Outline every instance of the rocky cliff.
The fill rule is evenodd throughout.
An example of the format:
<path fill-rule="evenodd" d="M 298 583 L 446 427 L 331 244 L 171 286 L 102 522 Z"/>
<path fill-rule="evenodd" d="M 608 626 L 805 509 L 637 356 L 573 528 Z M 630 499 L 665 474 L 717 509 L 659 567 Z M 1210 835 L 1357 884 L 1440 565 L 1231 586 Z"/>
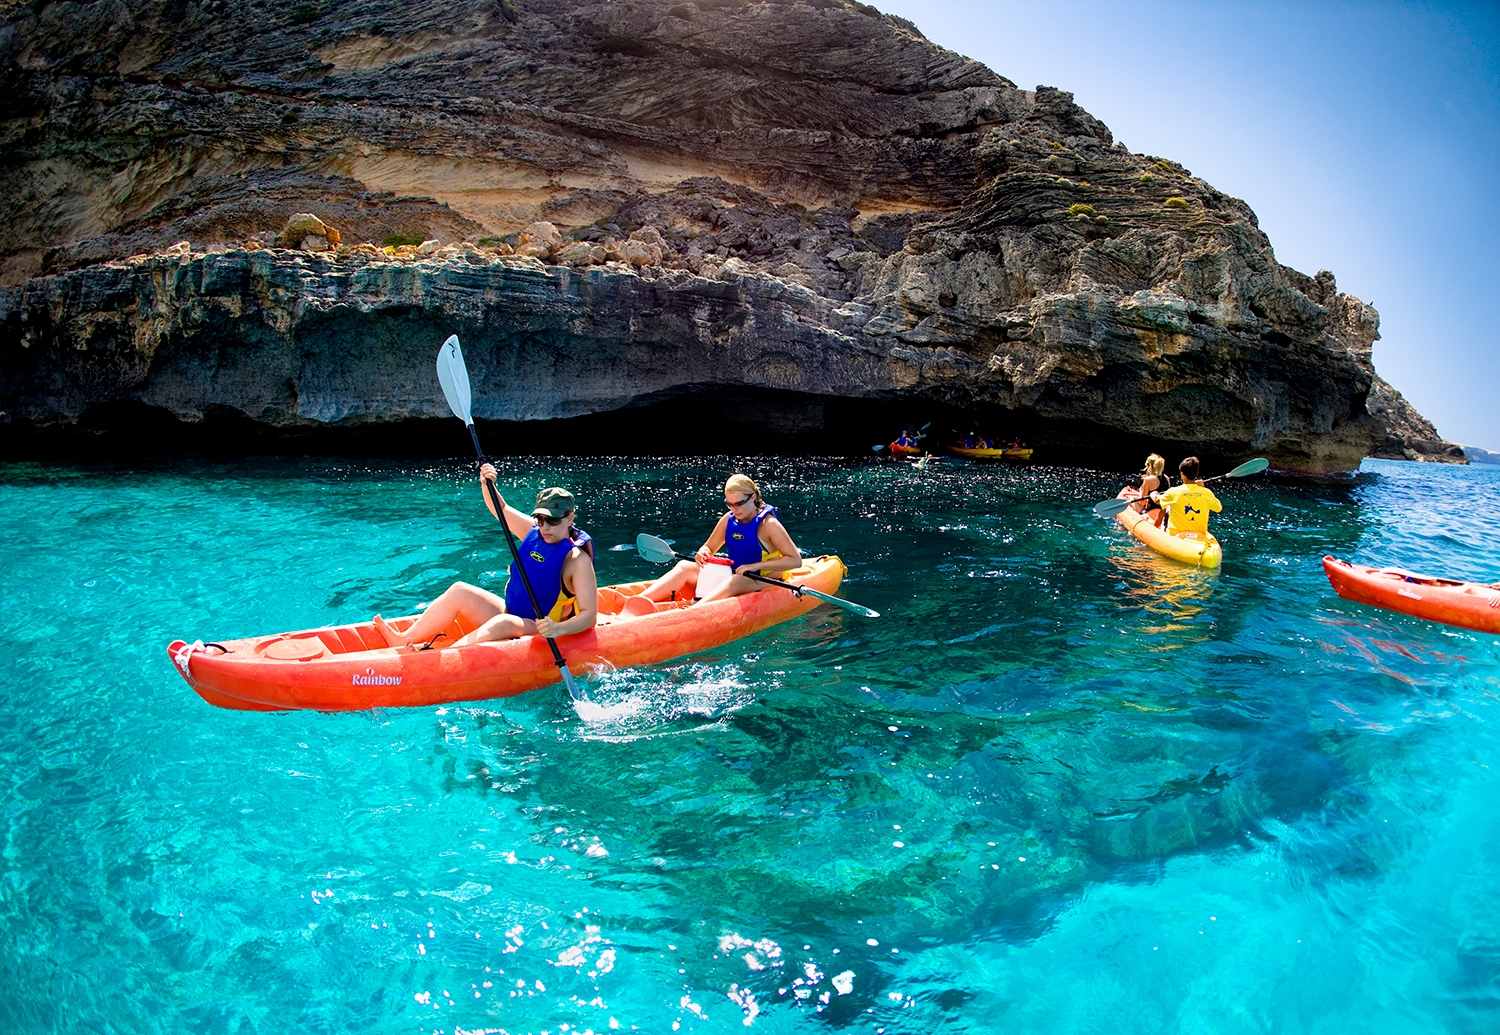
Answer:
<path fill-rule="evenodd" d="M 1133 460 L 1146 447 L 1226 459 L 1259 453 L 1281 468 L 1315 472 L 1352 469 L 1385 435 L 1366 407 L 1379 316 L 1321 271 L 1313 278 L 1279 265 L 1251 210 L 1169 160 L 1133 153 L 1059 89 L 1023 90 L 982 66 L 928 43 L 911 24 L 845 0 L 745 3 L 740 0 L 462 0 L 437 8 L 407 0 L 323 3 L 107 1 L 0 5 L 0 410 L 12 434 L 78 425 L 135 408 L 190 422 L 234 416 L 282 429 L 384 425 L 444 414 L 431 357 L 448 332 L 464 337 L 480 416 L 514 421 L 624 418 L 702 413 L 716 426 L 829 443 L 831 434 L 890 434 L 900 418 L 979 421 L 1063 457 Z M 315 212 L 335 233 L 275 237 L 293 214 Z"/>
<path fill-rule="evenodd" d="M 1367 409 L 1385 434 L 1377 444 L 1371 454 L 1377 458 L 1463 464 L 1470 462 L 1463 446 L 1442 439 L 1433 424 L 1415 410 L 1400 392 L 1378 375 L 1374 379 L 1367 401 Z"/>

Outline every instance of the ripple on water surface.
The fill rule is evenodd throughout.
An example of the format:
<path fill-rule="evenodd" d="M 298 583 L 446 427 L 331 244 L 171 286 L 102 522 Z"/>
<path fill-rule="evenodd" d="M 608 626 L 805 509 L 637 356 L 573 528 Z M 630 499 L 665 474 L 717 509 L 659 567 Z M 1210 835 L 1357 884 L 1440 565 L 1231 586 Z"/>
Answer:
<path fill-rule="evenodd" d="M 177 678 L 162 648 L 172 637 L 219 639 L 416 609 L 456 578 L 501 583 L 506 555 L 465 467 L 290 460 L 78 468 L 32 464 L 0 466 L 0 519 L 7 574 L 0 617 L 12 664 L 0 715 L 4 826 L 0 924 L 10 948 L 0 1030 L 33 1031 L 778 1031 L 1494 1031 L 1500 1016 L 1496 699 L 1500 699 L 1500 640 L 1338 600 L 1317 563 L 1322 553 L 1491 581 L 1500 579 L 1500 471 L 1375 462 L 1347 483 L 1241 482 L 1223 486 L 1225 567 L 1207 574 L 1154 557 L 1088 508 L 1119 488 L 1110 475 L 1043 468 L 773 459 L 626 461 L 535 458 L 501 464 L 516 499 L 556 482 L 576 490 L 608 583 L 657 572 L 628 547 L 643 530 L 696 546 L 712 522 L 724 473 L 739 466 L 758 478 L 805 552 L 839 552 L 851 569 L 842 593 L 885 614 L 874 622 L 829 607 L 740 642 L 659 667 L 592 673 L 576 709 L 560 689 L 458 706 L 341 715 L 236 713 L 208 708 Z"/>

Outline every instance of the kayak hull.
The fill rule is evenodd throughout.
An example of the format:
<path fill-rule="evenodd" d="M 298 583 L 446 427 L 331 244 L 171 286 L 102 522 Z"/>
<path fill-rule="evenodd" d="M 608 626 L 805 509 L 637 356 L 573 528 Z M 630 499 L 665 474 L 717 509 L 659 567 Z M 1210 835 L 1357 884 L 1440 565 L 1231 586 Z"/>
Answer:
<path fill-rule="evenodd" d="M 946 449 L 955 455 L 973 459 L 1026 460 L 1031 458 L 1033 450 L 1029 448 L 1012 448 L 996 449 L 976 448 L 948 445 Z"/>
<path fill-rule="evenodd" d="M 1391 569 L 1377 569 L 1356 565 L 1325 555 L 1322 560 L 1325 573 L 1337 594 L 1346 599 L 1442 623 L 1494 634 L 1500 634 L 1500 590 L 1479 584 L 1422 575 Z"/>
<path fill-rule="evenodd" d="M 304 709 L 342 711 L 421 706 L 515 695 L 559 682 L 560 675 L 545 641 L 537 636 L 414 652 L 387 648 L 370 622 L 199 645 L 174 640 L 168 651 L 180 674 L 205 701 L 219 707 L 256 711 Z M 705 604 L 690 604 L 685 600 L 656 604 L 656 611 L 636 616 L 624 604 L 649 584 L 644 582 L 600 588 L 600 623 L 593 629 L 556 641 L 576 677 L 593 668 L 613 669 L 657 663 L 722 645 L 801 615 L 819 603 L 812 597 L 777 588 Z M 787 573 L 795 582 L 832 595 L 847 571 L 838 556 L 810 558 L 803 568 Z M 460 619 L 444 633 L 450 643 L 470 630 Z M 399 631 L 416 619 L 410 616 L 389 621 Z M 691 599 L 691 587 L 678 595 Z"/>
<path fill-rule="evenodd" d="M 1116 520 L 1137 539 L 1156 552 L 1174 560 L 1204 568 L 1218 568 L 1222 562 L 1222 547 L 1211 533 L 1190 533 L 1182 535 L 1172 535 L 1159 528 L 1135 508 L 1129 508 L 1116 515 Z M 1127 486 L 1115 498 L 1133 500 L 1141 498 L 1139 492 Z"/>
<path fill-rule="evenodd" d="M 888 447 L 891 454 L 898 456 L 907 456 L 920 455 L 923 451 L 920 446 L 899 445 L 893 441 Z"/>

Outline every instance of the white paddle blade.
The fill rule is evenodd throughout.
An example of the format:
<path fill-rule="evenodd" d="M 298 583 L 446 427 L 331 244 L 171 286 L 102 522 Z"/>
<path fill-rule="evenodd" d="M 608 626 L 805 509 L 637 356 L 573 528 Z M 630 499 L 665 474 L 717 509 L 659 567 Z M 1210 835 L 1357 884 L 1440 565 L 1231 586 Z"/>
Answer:
<path fill-rule="evenodd" d="M 662 539 L 642 532 L 637 538 L 636 545 L 638 554 L 647 561 L 654 563 L 669 563 L 675 559 L 671 546 Z"/>
<path fill-rule="evenodd" d="M 466 425 L 472 423 L 471 412 L 471 390 L 469 378 L 457 335 L 451 335 L 443 344 L 437 358 L 437 372 L 441 388 L 450 408 Z"/>
<path fill-rule="evenodd" d="M 1236 478 L 1258 473 L 1266 470 L 1270 462 L 1264 458 L 1257 458 L 1240 465 L 1228 473 L 1226 477 Z"/>

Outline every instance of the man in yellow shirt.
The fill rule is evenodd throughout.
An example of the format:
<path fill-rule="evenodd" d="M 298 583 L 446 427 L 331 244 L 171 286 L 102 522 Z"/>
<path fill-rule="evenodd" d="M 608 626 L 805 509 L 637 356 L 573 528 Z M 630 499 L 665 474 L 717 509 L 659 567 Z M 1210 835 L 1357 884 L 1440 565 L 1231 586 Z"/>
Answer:
<path fill-rule="evenodd" d="M 1181 484 L 1161 494 L 1152 493 L 1152 498 L 1158 500 L 1167 516 L 1166 532 L 1173 535 L 1193 534 L 1193 538 L 1208 533 L 1209 512 L 1221 512 L 1222 505 L 1215 495 L 1199 481 L 1199 461 L 1197 457 L 1188 457 L 1180 463 Z"/>

